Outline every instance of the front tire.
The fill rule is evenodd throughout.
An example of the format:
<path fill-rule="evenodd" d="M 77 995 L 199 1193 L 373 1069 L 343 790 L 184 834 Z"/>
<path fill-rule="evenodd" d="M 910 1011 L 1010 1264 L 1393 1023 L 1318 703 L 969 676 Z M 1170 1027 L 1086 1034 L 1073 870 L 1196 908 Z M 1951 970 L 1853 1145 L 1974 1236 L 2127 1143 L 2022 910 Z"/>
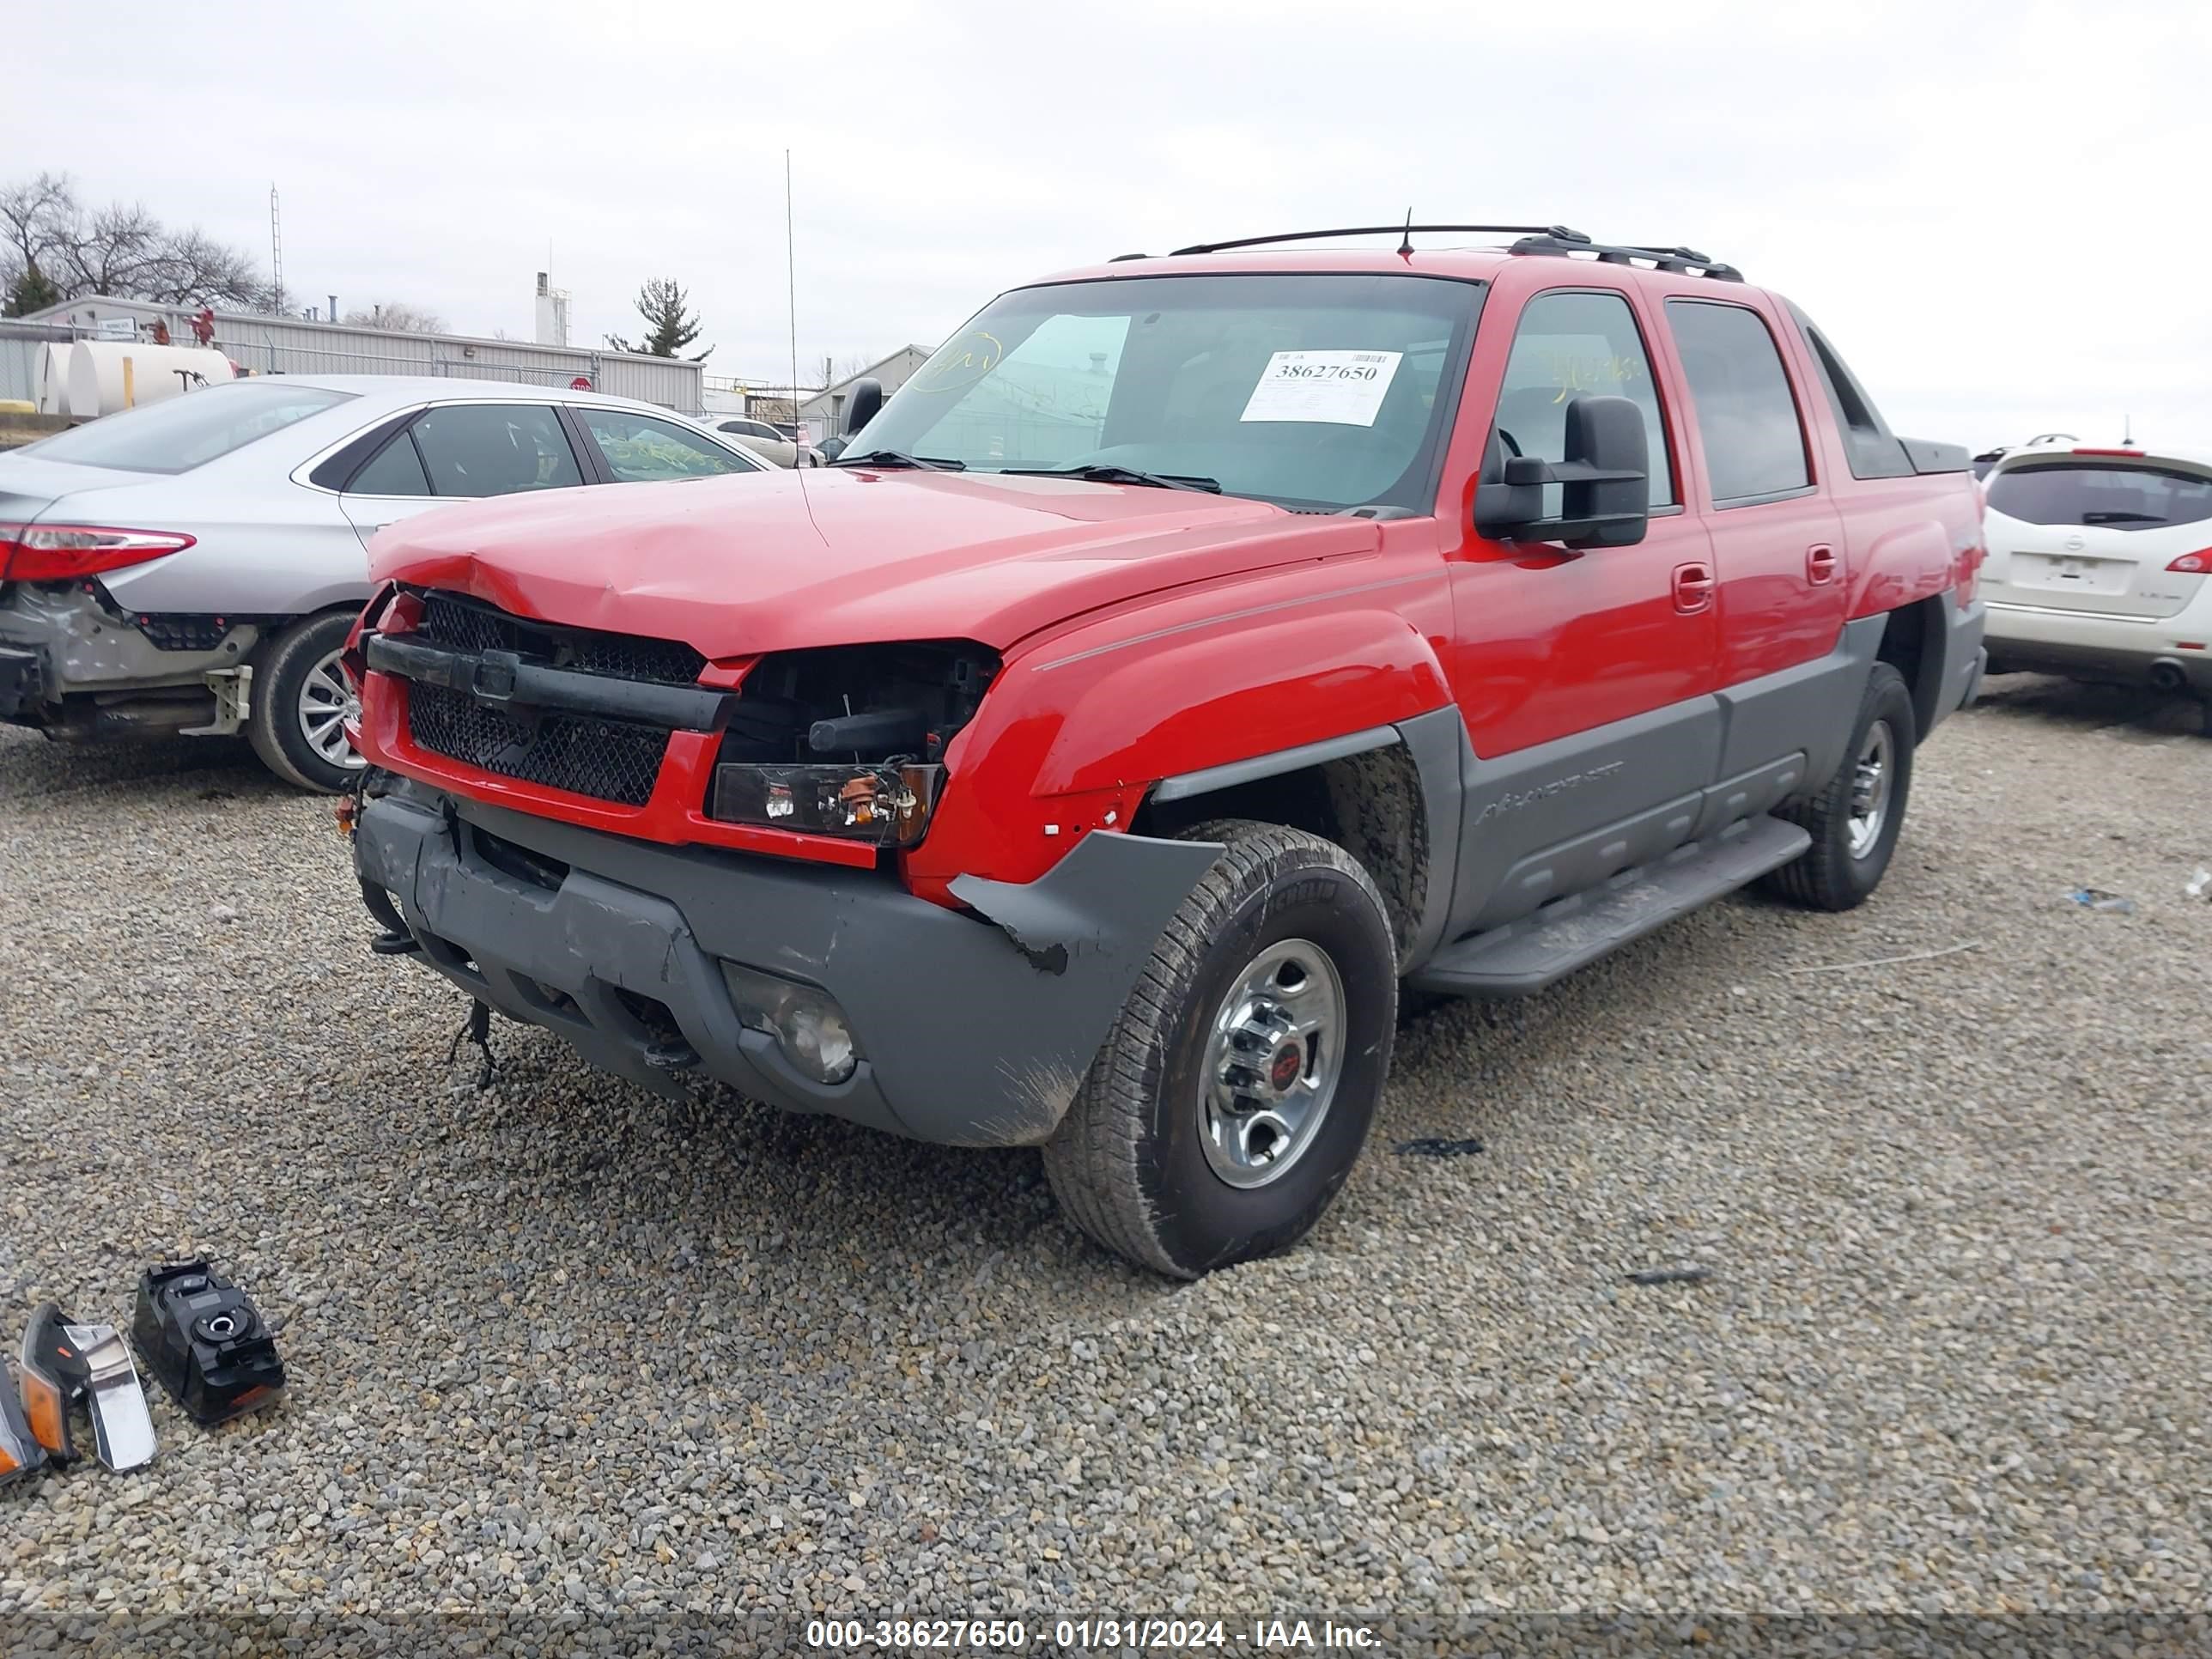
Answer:
<path fill-rule="evenodd" d="M 1808 907 L 1838 912 L 1855 908 L 1872 894 L 1889 866 L 1910 795 L 1917 728 L 1911 696 L 1898 669 L 1880 660 L 1873 667 L 1842 764 L 1816 798 L 1778 811 L 1777 815 L 1807 829 L 1813 841 L 1805 853 L 1763 879 L 1769 890 Z"/>
<path fill-rule="evenodd" d="M 1390 921 L 1371 878 L 1346 850 L 1310 833 L 1231 819 L 1196 826 L 1187 838 L 1224 842 L 1224 851 L 1169 921 L 1058 1131 L 1042 1150 L 1047 1175 L 1065 1213 L 1091 1239 L 1142 1266 L 1185 1279 L 1288 1249 L 1311 1229 L 1344 1183 L 1362 1148 L 1387 1076 L 1395 1028 L 1396 964 Z"/>
<path fill-rule="evenodd" d="M 257 668 L 248 735 L 257 754 L 276 775 L 303 789 L 334 794 L 348 787 L 364 763 L 346 740 L 342 723 L 353 701 L 337 660 L 354 620 L 352 613 L 341 611 L 304 619 L 280 635 Z"/>

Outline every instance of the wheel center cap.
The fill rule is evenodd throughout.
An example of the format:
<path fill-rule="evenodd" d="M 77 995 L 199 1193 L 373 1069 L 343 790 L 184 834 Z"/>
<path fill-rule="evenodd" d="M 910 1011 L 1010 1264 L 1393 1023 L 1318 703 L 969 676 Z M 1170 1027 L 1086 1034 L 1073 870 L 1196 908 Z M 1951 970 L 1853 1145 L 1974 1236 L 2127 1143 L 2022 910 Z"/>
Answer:
<path fill-rule="evenodd" d="M 1287 1043 L 1277 1050 L 1270 1061 L 1269 1079 L 1272 1087 L 1279 1093 L 1287 1090 L 1297 1081 L 1304 1066 L 1304 1055 L 1302 1047 L 1296 1043 Z"/>

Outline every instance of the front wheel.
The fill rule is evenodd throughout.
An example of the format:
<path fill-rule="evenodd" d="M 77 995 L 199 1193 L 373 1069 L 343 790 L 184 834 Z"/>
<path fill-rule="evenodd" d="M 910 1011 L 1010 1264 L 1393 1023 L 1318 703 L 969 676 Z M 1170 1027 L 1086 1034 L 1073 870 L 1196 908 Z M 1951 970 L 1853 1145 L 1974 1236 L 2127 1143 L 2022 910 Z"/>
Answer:
<path fill-rule="evenodd" d="M 276 775 L 302 788 L 335 794 L 348 787 L 364 763 L 346 738 L 344 720 L 355 713 L 355 701 L 338 660 L 354 619 L 350 612 L 337 612 L 306 619 L 280 635 L 258 667 L 248 733 L 257 754 Z"/>
<path fill-rule="evenodd" d="M 1777 812 L 1808 830 L 1813 839 L 1807 851 L 1764 879 L 1771 890 L 1809 907 L 1833 911 L 1853 908 L 1871 895 L 1887 871 L 1899 836 L 1910 794 L 1917 728 L 1910 693 L 1899 672 L 1887 662 L 1876 662 L 1870 675 L 1843 763 L 1817 797 Z"/>
<path fill-rule="evenodd" d="M 1246 821 L 1216 821 L 1189 830 L 1188 839 L 1223 842 L 1224 851 L 1170 920 L 1054 1137 L 1043 1149 L 1047 1175 L 1065 1213 L 1091 1239 L 1139 1264 L 1182 1279 L 1281 1251 L 1307 1234 L 1335 1196 L 1360 1152 L 1387 1076 L 1395 1032 L 1396 968 L 1391 924 L 1373 881 L 1345 849 L 1304 831 Z"/>

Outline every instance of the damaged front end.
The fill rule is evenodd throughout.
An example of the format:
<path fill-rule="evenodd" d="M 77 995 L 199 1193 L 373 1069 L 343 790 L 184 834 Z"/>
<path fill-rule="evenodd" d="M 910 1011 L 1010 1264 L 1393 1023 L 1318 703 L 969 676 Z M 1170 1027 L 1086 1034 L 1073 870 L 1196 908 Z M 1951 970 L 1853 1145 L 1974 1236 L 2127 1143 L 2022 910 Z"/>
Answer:
<path fill-rule="evenodd" d="M 591 1062 L 672 1097 L 692 1072 L 787 1109 L 826 1114 L 923 1140 L 972 1146 L 1036 1143 L 1054 1132 L 1168 919 L 1220 851 L 1214 844 L 1115 834 L 1086 836 L 1035 883 L 961 882 L 963 912 L 915 896 L 887 870 L 842 868 L 699 847 L 675 848 L 499 808 L 394 778 L 363 799 L 353 830 L 356 872 L 385 930 L 379 950 L 416 953 L 481 1004 L 565 1037 Z"/>

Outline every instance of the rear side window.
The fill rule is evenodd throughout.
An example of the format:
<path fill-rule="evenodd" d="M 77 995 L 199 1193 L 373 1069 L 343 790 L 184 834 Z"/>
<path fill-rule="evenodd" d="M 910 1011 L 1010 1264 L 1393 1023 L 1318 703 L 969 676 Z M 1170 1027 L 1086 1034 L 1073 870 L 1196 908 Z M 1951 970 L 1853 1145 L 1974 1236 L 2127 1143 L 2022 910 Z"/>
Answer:
<path fill-rule="evenodd" d="M 443 497 L 489 497 L 538 489 L 580 485 L 584 481 L 572 447 L 552 406 L 544 404 L 437 406 L 426 412 L 410 428 L 434 495 Z"/>
<path fill-rule="evenodd" d="M 1910 459 L 1863 388 L 1826 338 L 1801 312 L 1794 313 L 1812 353 L 1832 413 L 1844 438 L 1849 466 L 1853 477 L 1864 479 L 1909 476 L 1913 471 Z M 1974 466 L 1977 477 L 1985 474 L 1988 466 L 1978 459 Z"/>
<path fill-rule="evenodd" d="M 172 475 L 181 474 L 349 399 L 352 394 L 256 378 L 192 392 L 108 416 L 25 447 L 42 459 L 79 465 Z"/>
<path fill-rule="evenodd" d="M 665 421 L 586 404 L 574 409 L 599 446 L 617 482 L 662 481 L 758 470 L 707 437 Z"/>
<path fill-rule="evenodd" d="M 1626 395 L 1643 410 L 1647 434 L 1650 504 L 1656 507 L 1675 503 L 1663 423 L 1648 355 L 1630 306 L 1619 294 L 1561 290 L 1533 297 L 1522 313 L 1499 395 L 1494 429 L 1510 445 L 1510 453 L 1563 461 L 1566 406 L 1577 395 Z M 1545 512 L 1559 511 L 1559 486 L 1547 486 Z"/>
<path fill-rule="evenodd" d="M 433 493 L 422 463 L 409 433 L 403 431 L 394 436 L 351 481 L 348 494 L 414 497 L 428 496 Z"/>
<path fill-rule="evenodd" d="M 1762 317 L 1745 307 L 1696 301 L 1669 300 L 1665 309 L 1692 399 L 1716 506 L 1747 505 L 1808 488 L 1811 482 L 1802 425 L 1776 344 Z"/>
<path fill-rule="evenodd" d="M 2055 461 L 2021 465 L 1996 473 L 1986 481 L 1989 508 L 2023 522 L 2045 526 L 2094 526 L 2128 532 L 2212 521 L 2212 478 L 2163 468 Z"/>

